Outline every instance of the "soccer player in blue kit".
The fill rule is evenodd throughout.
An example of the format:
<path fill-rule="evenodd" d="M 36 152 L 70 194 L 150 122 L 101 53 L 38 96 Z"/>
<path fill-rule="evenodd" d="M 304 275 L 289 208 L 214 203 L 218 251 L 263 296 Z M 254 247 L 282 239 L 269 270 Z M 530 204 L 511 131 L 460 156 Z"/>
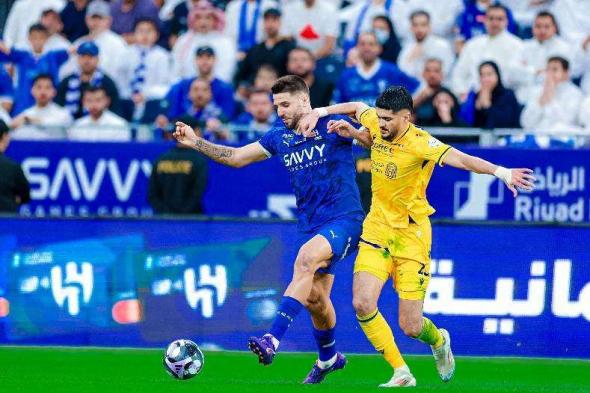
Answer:
<path fill-rule="evenodd" d="M 237 148 L 213 144 L 197 136 L 190 126 L 180 122 L 176 123 L 175 137 L 180 142 L 206 155 L 219 163 L 238 168 L 277 155 L 288 171 L 297 202 L 299 249 L 295 262 L 292 279 L 285 292 L 273 323 L 268 333 L 260 337 L 251 337 L 248 341 L 249 349 L 259 357 L 259 362 L 265 365 L 271 364 L 281 341 L 291 323 L 304 307 L 312 315 L 313 333 L 319 350 L 319 358 L 303 382 L 307 384 L 321 383 L 328 373 L 344 368 L 347 359 L 336 350 L 335 335 L 336 315 L 330 296 L 334 278 L 333 271 L 337 262 L 356 250 L 364 216 L 355 179 L 355 168 L 352 152 L 352 140 L 328 132 L 328 122 L 343 119 L 343 116 L 329 116 L 321 118 L 311 136 L 306 138 L 296 131 L 300 120 L 312 110 L 310 103 L 309 90 L 304 80 L 296 76 L 288 75 L 277 80 L 272 88 L 273 100 L 282 123 L 276 125 L 257 142 Z"/>

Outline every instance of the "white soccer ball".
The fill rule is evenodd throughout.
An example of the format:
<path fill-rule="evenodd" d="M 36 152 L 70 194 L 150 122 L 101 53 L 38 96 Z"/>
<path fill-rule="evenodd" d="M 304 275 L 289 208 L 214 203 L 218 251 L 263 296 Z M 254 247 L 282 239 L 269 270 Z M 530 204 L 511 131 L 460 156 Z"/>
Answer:
<path fill-rule="evenodd" d="M 163 359 L 163 364 L 167 372 L 175 378 L 183 380 L 189 379 L 194 377 L 202 370 L 204 363 L 204 355 L 197 345 L 197 344 L 190 340 L 184 339 L 180 339 L 174 341 L 167 346 Z"/>

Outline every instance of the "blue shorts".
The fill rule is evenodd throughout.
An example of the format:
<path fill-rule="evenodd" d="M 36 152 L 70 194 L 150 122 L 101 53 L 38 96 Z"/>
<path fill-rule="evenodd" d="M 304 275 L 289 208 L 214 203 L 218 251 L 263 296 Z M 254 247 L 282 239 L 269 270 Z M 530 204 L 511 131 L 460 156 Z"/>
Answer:
<path fill-rule="evenodd" d="M 298 237 L 298 250 L 308 241 L 317 235 L 321 235 L 327 239 L 332 249 L 333 256 L 328 267 L 319 269 L 318 272 L 333 274 L 336 266 L 337 262 L 354 253 L 357 249 L 362 230 L 362 223 L 365 217 L 361 215 L 352 215 L 338 218 L 325 224 L 318 229 L 308 232 L 299 232 Z"/>

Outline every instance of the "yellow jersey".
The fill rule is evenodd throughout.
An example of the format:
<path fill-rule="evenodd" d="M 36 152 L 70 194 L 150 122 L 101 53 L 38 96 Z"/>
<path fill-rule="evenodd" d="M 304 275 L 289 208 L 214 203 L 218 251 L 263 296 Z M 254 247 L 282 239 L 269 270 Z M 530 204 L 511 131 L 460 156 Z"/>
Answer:
<path fill-rule="evenodd" d="M 410 123 L 408 129 L 394 140 L 390 141 L 384 140 L 381 135 L 377 114 L 375 108 L 369 108 L 360 115 L 360 123 L 369 130 L 373 141 L 371 153 L 372 195 L 371 209 L 365 221 L 363 236 L 372 234 L 378 237 L 390 228 L 408 228 L 410 216 L 413 221 L 419 224 L 424 223 L 435 210 L 430 205 L 426 198 L 426 190 L 436 163 L 442 166 L 442 160 L 452 147 L 442 143 L 427 132 Z"/>

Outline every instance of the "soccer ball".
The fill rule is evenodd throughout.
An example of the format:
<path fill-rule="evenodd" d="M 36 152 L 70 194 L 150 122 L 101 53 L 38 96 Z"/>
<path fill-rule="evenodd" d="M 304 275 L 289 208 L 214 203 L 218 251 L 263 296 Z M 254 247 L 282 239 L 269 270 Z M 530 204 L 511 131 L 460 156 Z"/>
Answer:
<path fill-rule="evenodd" d="M 175 378 L 183 380 L 189 379 L 194 377 L 201 371 L 204 364 L 204 355 L 197 345 L 197 344 L 190 340 L 184 339 L 179 339 L 170 343 L 166 349 L 163 359 L 163 365 L 168 373 Z"/>

